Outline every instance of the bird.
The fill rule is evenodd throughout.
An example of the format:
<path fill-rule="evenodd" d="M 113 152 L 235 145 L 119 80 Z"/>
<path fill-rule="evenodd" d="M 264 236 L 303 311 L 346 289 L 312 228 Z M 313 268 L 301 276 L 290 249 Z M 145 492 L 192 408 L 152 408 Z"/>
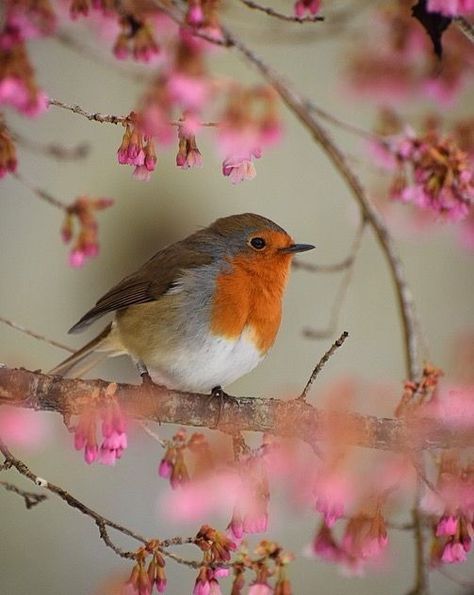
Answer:
<path fill-rule="evenodd" d="M 282 302 L 292 259 L 295 254 L 313 249 L 314 245 L 295 243 L 287 232 L 271 220 L 253 213 L 244 213 L 220 218 L 189 236 L 160 250 L 136 271 L 122 280 L 103 296 L 68 332 L 75 333 L 82 331 L 105 314 L 114 313 L 114 318 L 95 338 L 54 368 L 50 373 L 63 376 L 82 366 L 75 375 L 83 374 L 104 357 L 129 354 L 143 379 L 179 391 L 213 393 L 251 371 L 264 359 L 275 340 L 281 322 Z M 91 355 L 96 356 L 91 365 L 83 365 Z"/>

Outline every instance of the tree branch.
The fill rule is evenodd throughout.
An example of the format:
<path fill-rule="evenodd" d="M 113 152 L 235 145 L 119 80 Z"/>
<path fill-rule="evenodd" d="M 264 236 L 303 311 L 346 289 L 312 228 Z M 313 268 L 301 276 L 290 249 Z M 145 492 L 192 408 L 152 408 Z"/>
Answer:
<path fill-rule="evenodd" d="M 295 22 L 301 24 L 311 22 L 316 22 L 323 21 L 326 19 L 322 16 L 314 15 L 313 16 L 299 17 L 282 13 L 277 11 L 272 8 L 260 5 L 252 0 L 241 0 L 239 1 L 249 8 L 262 12 L 272 17 L 289 22 Z"/>
<path fill-rule="evenodd" d="M 474 433 L 471 427 L 459 428 L 433 419 L 404 420 L 361 415 L 354 413 L 323 411 L 299 399 L 287 401 L 273 398 L 251 397 L 241 397 L 227 400 L 222 407 L 219 429 L 235 432 L 244 431 L 267 432 L 282 436 L 299 438 L 310 444 L 331 437 L 331 428 L 340 430 L 339 441 L 354 445 L 384 450 L 429 449 L 474 446 Z M 21 369 L 8 368 L 0 366 L 0 405 L 4 404 L 44 411 L 54 411 L 66 417 L 89 410 L 92 405 L 99 407 L 109 402 L 110 397 L 107 391 L 109 383 L 103 380 L 67 379 Z M 133 417 L 167 423 L 198 427 L 215 427 L 221 404 L 207 395 L 172 391 L 157 385 L 144 387 L 140 385 L 118 384 L 114 396 L 121 407 Z"/>
<path fill-rule="evenodd" d="M 31 492 L 26 491 L 19 488 L 15 485 L 5 481 L 0 481 L 0 485 L 6 490 L 17 494 L 23 498 L 27 509 L 31 509 L 32 508 L 41 502 L 47 499 L 47 496 L 43 494 L 39 494 Z"/>

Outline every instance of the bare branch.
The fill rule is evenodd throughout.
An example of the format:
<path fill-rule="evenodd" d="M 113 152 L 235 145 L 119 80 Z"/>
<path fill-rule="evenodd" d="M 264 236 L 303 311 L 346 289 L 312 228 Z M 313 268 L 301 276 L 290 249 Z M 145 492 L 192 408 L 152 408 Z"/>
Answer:
<path fill-rule="evenodd" d="M 86 143 L 80 143 L 74 146 L 68 147 L 56 142 L 44 144 L 27 137 L 15 131 L 11 131 L 11 127 L 10 129 L 13 138 L 18 145 L 30 151 L 51 157 L 58 160 L 63 161 L 76 160 L 86 158 L 90 152 L 90 146 Z"/>
<path fill-rule="evenodd" d="M 15 485 L 4 481 L 0 481 L 0 485 L 4 487 L 8 491 L 10 491 L 17 494 L 23 498 L 27 509 L 30 509 L 38 504 L 43 501 L 47 499 L 47 496 L 43 494 L 39 494 L 31 492 L 26 491 L 19 488 Z"/>
<path fill-rule="evenodd" d="M 61 210 L 65 211 L 68 207 L 48 192 L 38 187 L 26 179 L 21 175 L 17 171 L 11 174 L 20 182 L 40 198 L 49 204 Z"/>
<path fill-rule="evenodd" d="M 310 444 L 327 439 L 331 426 L 343 427 L 345 431 L 341 433 L 340 440 L 349 444 L 384 450 L 429 449 L 473 446 L 474 442 L 472 427 L 459 428 L 440 421 L 381 418 L 350 413 L 323 411 L 299 399 L 288 401 L 265 397 L 240 397 L 227 400 L 223 403 L 219 428 L 233 433 L 242 431 L 268 432 L 277 435 L 299 438 Z M 91 409 L 91 394 L 97 407 L 107 403 L 109 398 L 107 391 L 110 383 L 103 380 L 87 380 L 62 378 L 22 369 L 14 369 L 0 366 L 0 403 L 43 411 L 54 411 L 66 417 Z M 140 385 L 118 384 L 114 395 L 121 407 L 133 417 L 166 423 L 213 428 L 220 405 L 217 399 L 210 400 L 209 395 L 172 391 L 157 385 L 147 386 L 146 392 Z"/>
<path fill-rule="evenodd" d="M 318 22 L 323 21 L 326 19 L 322 16 L 315 15 L 303 17 L 299 17 L 278 12 L 271 8 L 263 6 L 251 0 L 241 0 L 239 1 L 248 7 L 248 8 L 256 10 L 264 13 L 272 17 L 289 22 L 295 22 L 301 24 L 311 22 Z"/>
<path fill-rule="evenodd" d="M 75 350 L 61 343 L 46 337 L 23 327 L 15 322 L 0 316 L 0 323 L 6 324 L 12 328 L 21 332 L 36 339 L 49 344 L 60 349 L 73 353 Z"/>
<path fill-rule="evenodd" d="M 333 344 L 329 350 L 324 354 L 315 367 L 307 383 L 298 399 L 305 400 L 308 392 L 319 374 L 327 362 L 335 352 L 339 348 L 341 347 L 349 335 L 347 331 L 344 331 L 341 335 Z"/>
<path fill-rule="evenodd" d="M 118 116 L 114 115 L 88 112 L 82 108 L 78 105 L 73 105 L 62 102 L 54 99 L 49 99 L 49 105 L 56 106 L 82 116 L 86 118 L 91 121 L 95 121 L 101 123 L 121 124 L 127 121 L 128 116 Z"/>
<path fill-rule="evenodd" d="M 70 494 L 61 487 L 56 485 L 37 475 L 22 461 L 14 456 L 0 437 L 0 451 L 5 458 L 4 466 L 8 468 L 13 467 L 21 474 L 37 485 L 57 495 L 71 507 L 79 511 L 94 520 L 98 528 L 100 537 L 108 547 L 121 557 L 127 559 L 135 559 L 136 552 L 124 550 L 114 544 L 109 535 L 107 528 L 111 528 L 137 541 L 142 545 L 146 546 L 149 542 L 146 538 L 122 525 L 116 523 L 101 515 Z M 182 558 L 168 551 L 167 548 L 178 545 L 195 543 L 193 538 L 174 537 L 160 542 L 160 550 L 162 554 L 178 562 L 199 569 L 200 563 Z M 29 494 L 13 486 L 5 488 L 24 496 L 24 494 Z M 40 501 L 46 499 L 45 495 L 30 494 Z M 0 481 L 0 485 L 6 483 Z M 34 503 L 28 507 L 38 503 Z"/>
<path fill-rule="evenodd" d="M 461 16 L 457 16 L 453 19 L 458 28 L 471 43 L 474 43 L 474 25 L 465 18 Z"/>

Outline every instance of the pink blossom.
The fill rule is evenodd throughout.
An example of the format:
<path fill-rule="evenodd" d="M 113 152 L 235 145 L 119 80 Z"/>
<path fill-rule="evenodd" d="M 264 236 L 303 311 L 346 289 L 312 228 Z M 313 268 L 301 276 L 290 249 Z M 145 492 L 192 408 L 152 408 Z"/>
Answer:
<path fill-rule="evenodd" d="M 315 509 L 322 514 L 325 522 L 328 527 L 332 527 L 336 521 L 344 514 L 344 510 L 350 491 L 350 486 L 346 477 L 341 472 L 333 471 L 335 472 L 322 473 L 315 483 L 313 490 L 315 497 Z"/>
<path fill-rule="evenodd" d="M 474 0 L 427 0 L 427 10 L 430 12 L 438 12 L 446 16 L 456 16 L 468 14 L 474 12 Z"/>
<path fill-rule="evenodd" d="M 294 10 L 295 16 L 299 18 L 303 18 L 307 13 L 311 15 L 316 15 L 319 11 L 321 7 L 321 0 L 298 0 L 294 5 Z"/>
<path fill-rule="evenodd" d="M 69 265 L 73 268 L 78 268 L 82 267 L 85 263 L 86 259 L 86 255 L 84 251 L 80 249 L 73 249 L 69 254 L 69 259 L 68 257 Z"/>
<path fill-rule="evenodd" d="M 143 109 L 141 125 L 144 131 L 147 135 L 156 139 L 160 143 L 164 145 L 169 144 L 173 138 L 173 131 L 170 122 L 170 116 L 168 112 L 156 103 L 153 103 Z"/>
<path fill-rule="evenodd" d="M 127 447 L 127 437 L 125 427 L 125 419 L 118 405 L 114 404 L 109 406 L 103 414 L 102 431 L 104 439 L 100 448 L 100 462 L 109 465 L 114 465 L 117 459 L 120 459 L 124 451 Z"/>
<path fill-rule="evenodd" d="M 44 92 L 38 91 L 33 97 L 26 86 L 23 80 L 14 76 L 9 76 L 0 81 L 0 104 L 9 105 L 15 108 L 20 112 L 27 116 L 34 117 L 41 115 L 48 107 L 48 98 Z"/>
<path fill-rule="evenodd" d="M 450 515 L 444 515 L 439 521 L 436 527 L 436 536 L 449 535 L 455 535 L 457 531 L 458 525 L 458 520 L 456 516 Z"/>
<path fill-rule="evenodd" d="M 21 410 L 13 407 L 2 406 L 0 413 L 0 436 L 9 444 L 21 446 L 27 448 L 37 448 L 44 440 L 47 436 L 47 424 L 45 418 L 32 411 Z"/>
<path fill-rule="evenodd" d="M 311 555 L 316 555 L 329 562 L 339 562 L 344 554 L 335 541 L 330 529 L 323 523 L 320 528 L 319 532 L 315 536 L 310 548 L 305 551 Z"/>
<path fill-rule="evenodd" d="M 195 26 L 199 26 L 203 23 L 204 17 L 203 11 L 200 3 L 191 3 L 186 16 L 186 20 L 189 25 Z"/>
<path fill-rule="evenodd" d="M 256 175 L 255 167 L 250 157 L 233 157 L 225 160 L 222 165 L 222 171 L 224 176 L 228 177 L 233 184 L 237 184 L 247 180 L 252 180 Z"/>
<path fill-rule="evenodd" d="M 263 583 L 259 582 L 257 583 L 253 583 L 250 587 L 248 593 L 248 595 L 270 595 L 273 593 L 273 589 L 266 583 Z"/>
<path fill-rule="evenodd" d="M 180 72 L 174 72 L 169 76 L 167 87 L 171 101 L 182 109 L 185 110 L 199 111 L 203 109 L 209 97 L 209 85 L 207 81 L 201 77 L 188 75 Z"/>
<path fill-rule="evenodd" d="M 162 507 L 171 518 L 182 520 L 198 520 L 213 513 L 218 512 L 229 514 L 237 499 L 244 497 L 241 481 L 238 475 L 231 471 L 220 471 L 211 476 L 186 482 L 180 490 L 172 493 L 164 493 L 162 497 Z"/>
<path fill-rule="evenodd" d="M 466 551 L 462 544 L 458 542 L 450 540 L 445 545 L 441 555 L 441 561 L 445 563 L 457 563 L 464 562 L 467 558 Z"/>
<path fill-rule="evenodd" d="M 158 472 L 159 476 L 168 480 L 171 476 L 172 471 L 173 467 L 171 463 L 167 460 L 166 459 L 162 459 L 159 465 Z"/>

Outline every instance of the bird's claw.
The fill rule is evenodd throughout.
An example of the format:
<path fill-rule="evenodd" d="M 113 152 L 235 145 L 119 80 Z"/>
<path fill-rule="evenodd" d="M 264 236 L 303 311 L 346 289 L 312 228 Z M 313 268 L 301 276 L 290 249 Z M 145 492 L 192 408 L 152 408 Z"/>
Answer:
<path fill-rule="evenodd" d="M 239 407 L 240 405 L 239 400 L 235 397 L 228 394 L 224 391 L 221 386 L 217 386 L 212 389 L 210 396 L 210 399 L 219 399 L 219 406 L 217 418 L 216 422 L 215 427 L 218 427 L 221 419 L 225 403 L 229 403 L 233 406 Z"/>

